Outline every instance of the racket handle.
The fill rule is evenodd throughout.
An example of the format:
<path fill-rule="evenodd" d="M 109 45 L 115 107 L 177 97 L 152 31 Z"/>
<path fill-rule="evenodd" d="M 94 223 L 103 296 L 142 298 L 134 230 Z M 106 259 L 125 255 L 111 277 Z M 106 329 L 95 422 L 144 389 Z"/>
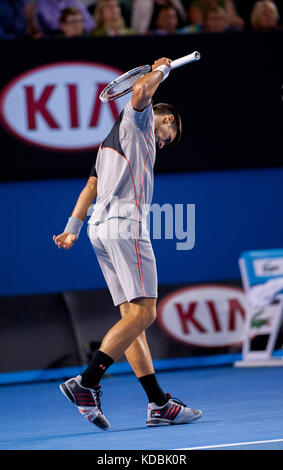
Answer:
<path fill-rule="evenodd" d="M 170 63 L 170 68 L 173 69 L 177 68 L 191 62 L 199 60 L 201 56 L 199 52 L 197 51 L 195 51 L 195 52 L 175 60 Z"/>

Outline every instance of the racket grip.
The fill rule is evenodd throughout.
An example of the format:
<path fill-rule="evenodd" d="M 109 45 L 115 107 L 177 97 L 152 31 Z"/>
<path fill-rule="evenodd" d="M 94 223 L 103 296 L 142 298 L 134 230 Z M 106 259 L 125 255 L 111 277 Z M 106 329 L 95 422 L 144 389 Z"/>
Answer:
<path fill-rule="evenodd" d="M 191 62 L 199 60 L 201 56 L 199 52 L 197 51 L 195 51 L 195 52 L 175 60 L 170 63 L 170 68 L 173 69 L 177 68 Z"/>

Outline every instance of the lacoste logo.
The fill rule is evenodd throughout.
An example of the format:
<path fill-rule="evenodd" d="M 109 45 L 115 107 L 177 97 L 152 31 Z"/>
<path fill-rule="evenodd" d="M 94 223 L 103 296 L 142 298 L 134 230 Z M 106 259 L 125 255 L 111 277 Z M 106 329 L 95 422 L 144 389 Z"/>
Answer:
<path fill-rule="evenodd" d="M 264 313 L 264 311 L 262 310 L 258 312 L 252 317 L 251 323 L 251 327 L 254 328 L 260 328 L 263 326 L 269 326 L 270 324 L 270 318 L 265 319 L 261 319 L 258 317 Z"/>
<path fill-rule="evenodd" d="M 266 272 L 271 272 L 275 271 L 279 269 L 279 266 L 273 264 L 273 266 L 270 262 L 266 262 L 263 267 L 263 270 Z"/>

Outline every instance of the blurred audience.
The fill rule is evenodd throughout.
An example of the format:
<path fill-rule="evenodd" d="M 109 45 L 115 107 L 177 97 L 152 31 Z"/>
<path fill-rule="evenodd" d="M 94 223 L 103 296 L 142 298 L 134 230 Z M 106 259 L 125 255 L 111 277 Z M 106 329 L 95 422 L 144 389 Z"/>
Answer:
<path fill-rule="evenodd" d="M 156 17 L 154 26 L 153 31 L 154 34 L 161 34 L 159 35 L 168 34 L 175 34 L 177 33 L 178 25 L 178 17 L 176 9 L 172 6 L 165 6 L 160 8 L 158 12 Z"/>
<path fill-rule="evenodd" d="M 252 10 L 250 20 L 253 31 L 262 31 L 278 29 L 279 27 L 279 18 L 280 20 L 279 13 L 277 7 L 273 1 L 269 0 L 260 0 L 255 3 Z"/>
<path fill-rule="evenodd" d="M 131 27 L 139 34 L 145 34 L 149 31 L 151 31 L 155 28 L 155 24 L 159 9 L 165 6 L 173 6 L 177 12 L 178 18 L 178 23 L 180 27 L 187 25 L 187 14 L 185 9 L 181 0 L 133 0 L 132 4 L 131 13 Z"/>
<path fill-rule="evenodd" d="M 215 7 L 217 8 L 212 8 L 207 10 L 204 14 L 204 22 L 202 30 L 203 32 L 216 33 L 220 33 L 238 31 L 242 31 L 241 27 L 234 26 L 227 22 L 227 16 L 223 8 L 219 8 Z"/>
<path fill-rule="evenodd" d="M 169 35 L 207 32 L 252 31 L 267 31 L 282 28 L 283 20 L 283 0 L 0 0 L 0 38 L 12 39 L 17 38 L 65 37 L 65 38 L 85 36 L 89 34 L 96 36 L 114 36 L 140 34 Z"/>
<path fill-rule="evenodd" d="M 93 7 L 97 1 L 98 0 L 80 0 L 81 5 L 82 3 L 88 10 L 91 7 Z"/>
<path fill-rule="evenodd" d="M 226 16 L 225 11 L 221 8 L 213 8 L 215 9 L 210 9 L 204 13 L 203 24 L 203 32 L 216 33 L 225 32 L 227 29 Z"/>
<path fill-rule="evenodd" d="M 237 10 L 240 16 L 244 19 L 245 23 L 245 30 L 250 31 L 254 30 L 253 29 L 251 25 L 250 18 L 251 20 L 251 13 L 255 4 L 257 0 L 236 0 L 237 2 Z M 282 25 L 283 23 L 283 1 L 281 0 L 269 0 L 271 1 L 275 4 L 278 10 L 280 16 L 280 20 L 279 24 Z"/>
<path fill-rule="evenodd" d="M 44 37 L 43 33 L 40 29 L 36 19 L 35 8 L 36 10 L 36 1 L 32 0 L 25 0 L 26 2 L 24 8 L 26 19 L 26 24 L 28 38 L 37 39 Z"/>
<path fill-rule="evenodd" d="M 97 2 L 97 0 L 80 0 L 80 1 L 87 9 L 92 16 L 94 14 L 95 6 Z M 131 1 L 133 0 L 128 0 Z"/>
<path fill-rule="evenodd" d="M 19 37 L 24 37 L 27 33 L 27 25 L 24 7 L 26 2 L 23 0 L 1 0 L 0 5 L 0 38 L 11 39 Z"/>
<path fill-rule="evenodd" d="M 189 6 L 188 11 L 188 18 L 190 23 L 202 25 L 204 26 L 206 16 L 209 11 L 214 10 L 220 8 L 223 10 L 225 15 L 226 29 L 235 28 L 238 30 L 244 30 L 244 21 L 238 14 L 233 0 L 192 0 Z"/>
<path fill-rule="evenodd" d="M 96 28 L 93 30 L 92 34 L 96 36 L 114 36 L 129 35 L 134 34 L 134 31 L 126 26 L 124 19 L 121 13 L 120 5 L 118 0 L 98 0 L 95 10 L 94 16 L 96 24 Z"/>
<path fill-rule="evenodd" d="M 194 25 L 186 25 L 179 29 L 179 20 L 178 13 L 176 9 L 173 5 L 168 4 L 167 6 L 163 6 L 158 9 L 154 23 L 153 27 L 152 34 L 162 35 L 173 34 L 186 34 L 194 32 L 199 32 L 199 28 Z"/>
<path fill-rule="evenodd" d="M 61 30 L 60 36 L 65 38 L 78 37 L 85 35 L 84 24 L 84 19 L 82 14 L 80 10 L 76 8 L 72 7 L 70 8 L 66 8 L 62 10 L 60 18 L 60 32 Z"/>
<path fill-rule="evenodd" d="M 84 30 L 87 32 L 91 31 L 95 27 L 95 23 L 93 18 L 90 14 L 85 6 L 77 0 L 37 0 L 36 7 L 36 19 L 39 26 L 42 32 L 49 35 L 53 35 L 57 34 L 60 30 L 60 16 L 63 9 L 67 8 L 74 7 L 81 11 L 83 17 L 84 23 Z"/>

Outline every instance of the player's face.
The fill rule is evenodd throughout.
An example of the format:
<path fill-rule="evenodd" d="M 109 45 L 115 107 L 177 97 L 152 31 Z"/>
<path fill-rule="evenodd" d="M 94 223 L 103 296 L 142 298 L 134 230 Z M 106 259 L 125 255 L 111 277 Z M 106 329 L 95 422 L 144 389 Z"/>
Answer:
<path fill-rule="evenodd" d="M 169 116 L 158 116 L 156 120 L 155 121 L 155 138 L 157 147 L 160 149 L 164 148 L 164 147 L 172 142 L 176 136 L 176 132 L 172 126 L 172 122 L 175 118 L 171 115 L 167 115 Z"/>

